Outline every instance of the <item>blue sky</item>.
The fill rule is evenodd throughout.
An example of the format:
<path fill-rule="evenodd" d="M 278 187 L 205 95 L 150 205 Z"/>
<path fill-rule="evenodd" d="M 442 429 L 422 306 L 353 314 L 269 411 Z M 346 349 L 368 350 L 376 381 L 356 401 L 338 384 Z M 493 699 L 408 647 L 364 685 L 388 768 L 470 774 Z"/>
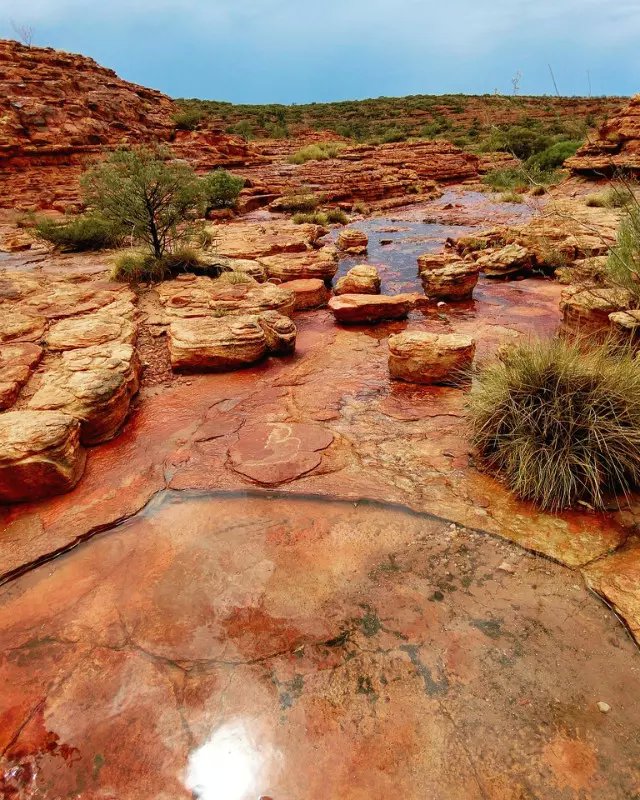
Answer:
<path fill-rule="evenodd" d="M 640 91 L 640 0 L 335 0 L 311 3 L 303 0 L 0 0 L 0 37 L 17 38 L 10 23 L 33 26 L 33 43 L 87 54 L 129 80 L 162 90 L 170 95 L 253 103 L 321 101 L 425 93 L 512 91 L 512 76 L 521 72 L 521 94 L 554 94 L 548 67 L 550 63 L 561 94 L 588 94 L 590 77 L 592 94 L 633 94 Z"/>

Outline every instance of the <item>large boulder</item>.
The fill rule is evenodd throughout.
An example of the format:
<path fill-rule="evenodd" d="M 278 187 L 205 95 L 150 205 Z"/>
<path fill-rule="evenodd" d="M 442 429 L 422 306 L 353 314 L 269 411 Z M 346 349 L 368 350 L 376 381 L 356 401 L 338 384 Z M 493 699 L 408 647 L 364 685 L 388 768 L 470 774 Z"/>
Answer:
<path fill-rule="evenodd" d="M 419 275 L 426 294 L 431 300 L 454 301 L 468 300 L 472 298 L 473 291 L 478 281 L 479 267 L 475 264 L 447 254 L 424 254 L 418 258 Z"/>
<path fill-rule="evenodd" d="M 112 343 L 66 352 L 44 375 L 41 384 L 28 404 L 30 409 L 61 411 L 80 420 L 82 444 L 92 445 L 110 440 L 118 433 L 127 416 L 132 398 L 139 388 L 140 364 L 135 350 L 130 344 Z"/>
<path fill-rule="evenodd" d="M 438 334 L 420 331 L 406 331 L 388 338 L 389 358 L 388 363 L 390 375 L 394 378 L 413 383 L 454 385 L 459 383 L 467 377 L 475 355 L 475 341 L 469 337 L 458 334 Z"/>
<path fill-rule="evenodd" d="M 337 240 L 337 244 L 339 249 L 348 254 L 357 255 L 363 254 L 367 251 L 368 243 L 368 236 L 363 232 L 353 228 L 348 228 L 341 231 Z"/>
<path fill-rule="evenodd" d="M 348 294 L 379 294 L 381 287 L 381 280 L 376 266 L 362 264 L 352 268 L 342 277 L 338 279 L 335 288 L 335 295 Z"/>
<path fill-rule="evenodd" d="M 640 343 L 640 310 L 636 309 L 614 312 L 609 315 L 609 320 L 613 333 L 621 342 L 630 344 L 636 348 Z"/>
<path fill-rule="evenodd" d="M 428 300 L 423 295 L 416 293 L 407 293 L 395 295 L 378 295 L 346 294 L 331 298 L 329 302 L 329 306 L 337 322 L 348 324 L 374 323 L 386 320 L 395 320 L 405 318 L 411 310 L 428 305 Z"/>
<path fill-rule="evenodd" d="M 34 500 L 68 491 L 74 487 L 83 473 L 85 464 L 85 452 L 80 443 L 80 422 L 71 416 L 53 411 L 39 411 L 19 410 L 0 414 L 0 502 L 9 503 Z"/>
<path fill-rule="evenodd" d="M 488 278 L 513 278 L 530 272 L 534 264 L 533 254 L 526 248 L 514 242 L 498 249 L 487 252 L 477 258 L 476 265 Z"/>
<path fill-rule="evenodd" d="M 259 361 L 269 352 L 276 354 L 290 353 L 295 347 L 296 328 L 290 319 L 273 311 L 258 315 L 237 315 L 177 318 L 173 319 L 169 328 L 169 351 L 173 370 L 194 372 L 207 371 L 226 371 L 244 367 Z"/>
<path fill-rule="evenodd" d="M 295 310 L 308 310 L 326 306 L 329 299 L 330 294 L 324 281 L 318 278 L 312 279 L 303 279 L 290 281 L 280 284 L 280 288 L 285 289 L 293 293 L 295 297 Z"/>

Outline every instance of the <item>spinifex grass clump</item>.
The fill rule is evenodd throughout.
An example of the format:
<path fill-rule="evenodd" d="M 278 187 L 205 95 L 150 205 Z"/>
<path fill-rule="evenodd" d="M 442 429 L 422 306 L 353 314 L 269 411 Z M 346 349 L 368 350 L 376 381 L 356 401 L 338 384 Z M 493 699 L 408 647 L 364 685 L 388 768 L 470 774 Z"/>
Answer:
<path fill-rule="evenodd" d="M 533 501 L 545 509 L 555 511 L 583 502 L 597 508 L 603 508 L 606 493 L 627 493 L 640 482 L 640 365 L 631 352 L 615 350 L 604 344 L 587 350 L 581 343 L 557 339 L 516 345 L 501 360 L 483 370 L 471 395 L 470 412 L 474 443 L 488 467 L 497 473 L 519 497 Z"/>
<path fill-rule="evenodd" d="M 621 286 L 631 292 L 637 303 L 640 303 L 640 202 L 631 194 L 632 199 L 619 226 L 616 245 L 611 249 L 606 266 L 607 274 L 610 282 L 617 286 Z"/>
<path fill-rule="evenodd" d="M 116 223 L 94 214 L 86 214 L 75 217 L 58 220 L 43 218 L 36 221 L 33 231 L 36 237 L 53 245 L 55 249 L 64 252 L 96 251 L 118 246 L 123 240 L 123 228 Z"/>

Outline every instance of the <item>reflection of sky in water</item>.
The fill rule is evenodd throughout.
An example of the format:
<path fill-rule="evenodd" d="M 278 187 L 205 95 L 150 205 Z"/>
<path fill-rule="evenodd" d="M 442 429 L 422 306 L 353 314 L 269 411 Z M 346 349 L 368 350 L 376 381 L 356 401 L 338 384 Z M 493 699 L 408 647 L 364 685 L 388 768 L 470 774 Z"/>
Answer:
<path fill-rule="evenodd" d="M 184 784 L 197 800 L 257 800 L 260 796 L 269 794 L 269 785 L 274 783 L 282 756 L 266 740 L 256 734 L 257 728 L 240 719 L 226 723 L 216 730 L 208 740 L 190 755 Z"/>

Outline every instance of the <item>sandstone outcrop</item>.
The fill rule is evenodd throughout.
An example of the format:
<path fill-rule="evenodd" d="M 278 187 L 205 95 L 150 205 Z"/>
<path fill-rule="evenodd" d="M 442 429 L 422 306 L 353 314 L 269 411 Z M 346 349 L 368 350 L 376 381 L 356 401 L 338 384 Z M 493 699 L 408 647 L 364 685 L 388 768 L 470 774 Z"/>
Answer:
<path fill-rule="evenodd" d="M 203 316 L 172 319 L 169 331 L 169 350 L 172 368 L 177 371 L 224 371 L 240 368 L 257 362 L 269 352 L 279 354 L 290 353 L 295 347 L 296 328 L 291 320 L 274 311 L 259 315 L 230 315 L 221 317 Z"/>
<path fill-rule="evenodd" d="M 79 420 L 81 424 L 81 439 L 83 444 L 92 445 L 107 441 L 117 435 L 128 413 L 132 397 L 139 390 L 140 364 L 134 348 L 130 344 L 110 343 L 70 351 L 63 356 L 45 372 L 40 385 L 28 404 L 29 409 L 60 411 Z"/>
<path fill-rule="evenodd" d="M 216 254 L 225 258 L 255 260 L 284 253 L 299 253 L 313 249 L 319 246 L 318 240 L 327 233 L 327 229 L 319 225 L 309 224 L 296 225 L 292 222 L 270 222 L 268 223 L 238 223 L 214 226 L 208 229 L 214 237 Z"/>
<path fill-rule="evenodd" d="M 68 491 L 74 487 L 83 473 L 85 462 L 85 453 L 80 443 L 80 423 L 69 415 L 52 411 L 10 411 L 0 415 L 0 503 L 10 503 L 36 499 Z"/>
<path fill-rule="evenodd" d="M 340 278 L 337 282 L 334 290 L 336 295 L 349 294 L 379 294 L 381 287 L 381 280 L 378 271 L 375 266 L 365 265 L 358 265 L 347 271 L 346 275 Z"/>
<path fill-rule="evenodd" d="M 618 171 L 640 173 L 640 95 L 637 95 L 621 110 L 602 125 L 595 137 L 589 137 L 588 141 L 579 149 L 575 155 L 566 161 L 565 165 L 575 172 L 595 176 L 611 175 Z"/>
<path fill-rule="evenodd" d="M 37 365 L 42 355 L 42 348 L 32 343 L 14 343 L 0 346 L 0 410 L 7 409 L 14 404 L 22 388 L 28 381 L 34 369 Z"/>
<path fill-rule="evenodd" d="M 352 228 L 348 228 L 341 231 L 338 236 L 337 243 L 339 249 L 351 255 L 360 255 L 366 253 L 368 245 L 368 236 L 363 232 Z"/>
<path fill-rule="evenodd" d="M 404 319 L 412 309 L 427 306 L 428 300 L 423 295 L 407 293 L 395 295 L 378 295 L 346 294 L 331 298 L 329 302 L 329 306 L 337 322 L 348 324 L 374 323 L 386 320 Z"/>
<path fill-rule="evenodd" d="M 137 326 L 124 316 L 118 316 L 104 312 L 79 316 L 60 320 L 51 325 L 46 335 L 46 343 L 49 350 L 61 351 L 94 346 L 116 341 L 128 344 L 134 344 L 137 336 Z"/>
<path fill-rule="evenodd" d="M 259 258 L 259 262 L 264 268 L 269 278 L 282 281 L 317 278 L 328 282 L 333 278 L 338 268 L 338 253 L 334 247 L 328 246 L 299 253 L 284 253 Z"/>
<path fill-rule="evenodd" d="M 516 243 L 512 243 L 498 249 L 487 252 L 476 259 L 476 268 L 483 272 L 488 278 L 511 278 L 530 273 L 534 263 L 531 253 L 528 249 Z"/>
<path fill-rule="evenodd" d="M 609 322 L 615 336 L 623 343 L 629 343 L 636 348 L 640 341 L 640 310 L 636 309 L 614 312 L 609 315 Z"/>
<path fill-rule="evenodd" d="M 582 336 L 601 335 L 609 330 L 611 324 L 610 316 L 621 311 L 627 311 L 632 305 L 631 295 L 624 289 L 608 287 L 592 287 L 570 286 L 562 294 L 560 305 L 560 309 L 563 315 L 562 329 L 565 334 L 575 334 Z"/>
<path fill-rule="evenodd" d="M 121 80 L 113 71 L 100 66 L 90 58 L 47 48 L 27 47 L 16 42 L 2 40 L 0 44 L 0 117 L 3 121 L 0 143 L 0 177 L 3 187 L 0 205 L 10 207 L 54 208 L 61 211 L 78 205 L 79 194 L 78 178 L 88 162 L 102 157 L 105 151 L 123 145 L 161 142 L 172 148 L 177 157 L 189 159 L 199 171 L 216 167 L 259 163 L 261 159 L 241 137 L 228 135 L 217 129 L 190 132 L 175 130 L 173 116 L 177 108 L 172 100 L 159 92 Z"/>
<path fill-rule="evenodd" d="M 218 279 L 187 274 L 173 280 L 161 283 L 157 289 L 160 300 L 169 316 L 174 317 L 192 317 L 220 315 L 238 315 L 257 314 L 265 311 L 274 310 L 289 317 L 293 313 L 295 305 L 295 295 L 290 291 L 271 283 L 260 284 L 248 276 L 243 276 L 240 282 L 223 273 Z"/>
<path fill-rule="evenodd" d="M 432 254 L 428 253 L 418 257 L 418 264 L 419 276 L 426 294 L 431 300 L 454 301 L 468 300 L 472 298 L 473 291 L 478 281 L 479 267 L 471 261 L 465 261 L 449 254 Z"/>
<path fill-rule="evenodd" d="M 303 279 L 290 281 L 280 284 L 280 288 L 284 289 L 293 293 L 295 297 L 294 307 L 296 311 L 308 310 L 326 306 L 329 299 L 330 294 L 324 281 L 315 277 L 314 279 Z"/>
<path fill-rule="evenodd" d="M 420 331 L 408 331 L 389 337 L 389 358 L 388 363 L 390 375 L 394 378 L 413 383 L 455 385 L 468 378 L 475 354 L 476 345 L 472 338 L 458 334 L 437 334 Z"/>

